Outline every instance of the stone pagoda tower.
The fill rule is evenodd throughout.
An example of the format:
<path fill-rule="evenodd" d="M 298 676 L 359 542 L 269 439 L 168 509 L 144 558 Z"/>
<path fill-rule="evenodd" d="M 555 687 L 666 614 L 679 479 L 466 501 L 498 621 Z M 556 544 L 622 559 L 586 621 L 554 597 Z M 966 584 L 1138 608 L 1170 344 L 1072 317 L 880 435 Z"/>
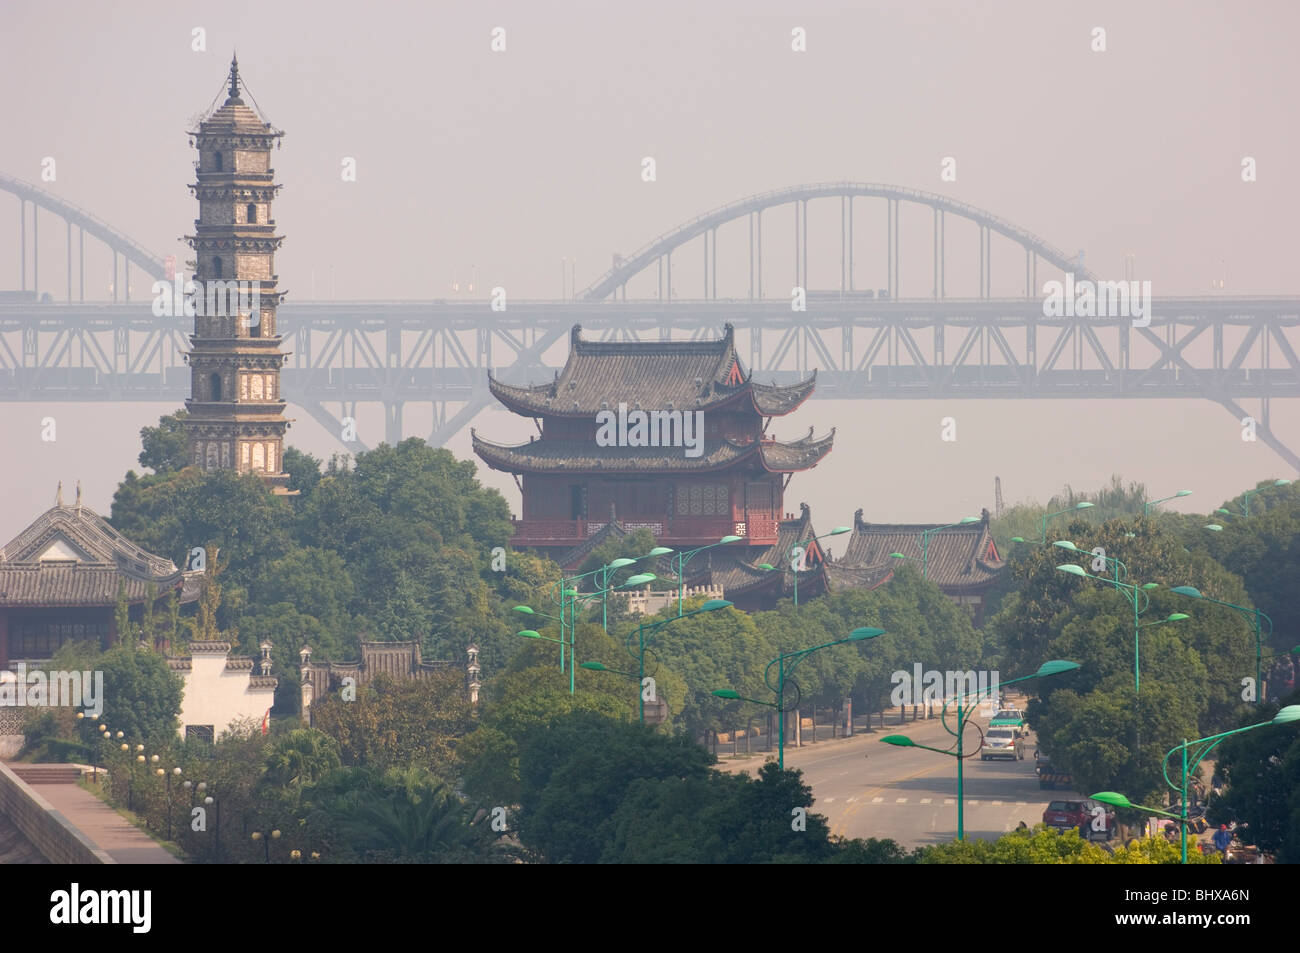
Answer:
<path fill-rule="evenodd" d="M 241 100 L 237 60 L 231 59 L 228 99 L 188 134 L 198 151 L 197 183 L 190 186 L 200 205 L 195 234 L 186 239 L 195 251 L 195 325 L 187 358 L 191 371 L 191 391 L 185 424 L 190 461 L 206 470 L 228 469 L 262 476 L 277 493 L 288 494 L 288 475 L 282 468 L 284 434 L 288 427 L 280 386 L 280 369 L 287 357 L 281 351 L 275 313 L 284 293 L 278 291 L 273 256 L 284 238 L 276 235 L 271 204 L 278 190 L 269 154 L 283 135 Z"/>

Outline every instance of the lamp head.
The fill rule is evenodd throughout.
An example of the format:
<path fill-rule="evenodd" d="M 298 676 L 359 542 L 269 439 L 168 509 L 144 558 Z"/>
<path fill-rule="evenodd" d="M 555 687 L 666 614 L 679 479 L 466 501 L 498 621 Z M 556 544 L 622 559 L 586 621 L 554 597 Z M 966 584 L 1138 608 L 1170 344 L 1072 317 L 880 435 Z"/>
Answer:
<path fill-rule="evenodd" d="M 1078 503 L 1073 509 L 1079 510 L 1092 507 L 1096 505 L 1091 502 L 1084 501 Z"/>
<path fill-rule="evenodd" d="M 658 577 L 653 573 L 641 573 L 631 577 L 619 588 L 626 588 L 640 586 L 656 579 Z"/>
<path fill-rule="evenodd" d="M 726 535 L 719 540 L 719 543 L 729 543 L 739 541 L 744 538 L 736 535 Z"/>
<path fill-rule="evenodd" d="M 597 671 L 608 671 L 602 663 L 589 661 L 581 663 L 579 667 L 590 670 Z"/>
<path fill-rule="evenodd" d="M 719 689 L 713 691 L 712 694 L 717 697 L 729 700 L 737 700 L 741 697 L 734 689 Z"/>
<path fill-rule="evenodd" d="M 772 571 L 776 568 L 772 565 L 767 563 L 761 563 L 757 564 L 757 568 L 766 571 Z"/>
<path fill-rule="evenodd" d="M 674 549 L 660 546 L 653 549 L 647 554 L 647 557 L 656 557 L 670 554 L 674 552 Z"/>
<path fill-rule="evenodd" d="M 1177 491 L 1176 497 L 1183 497 L 1191 495 L 1193 491 L 1187 489 Z"/>
<path fill-rule="evenodd" d="M 914 747 L 915 743 L 910 737 L 896 734 L 886 736 L 880 739 L 881 742 L 902 747 Z"/>
<path fill-rule="evenodd" d="M 861 627 L 853 630 L 850 634 L 849 639 L 853 641 L 860 641 L 877 637 L 886 633 L 884 629 L 869 627 Z"/>
<path fill-rule="evenodd" d="M 1075 576 L 1086 577 L 1088 574 L 1080 567 L 1074 564 L 1065 564 L 1056 567 L 1058 570 Z"/>
<path fill-rule="evenodd" d="M 1114 792 L 1100 792 L 1092 795 L 1091 798 L 1101 803 L 1120 808 L 1129 808 L 1133 807 L 1132 803 L 1125 795 Z"/>
<path fill-rule="evenodd" d="M 1191 617 L 1189 615 L 1182 613 L 1171 613 L 1165 621 L 1170 622 L 1182 621 Z"/>
<path fill-rule="evenodd" d="M 1272 720 L 1272 724 L 1284 724 L 1294 722 L 1300 719 L 1300 705 L 1291 705 L 1282 707 Z"/>
<path fill-rule="evenodd" d="M 730 607 L 734 604 L 724 599 L 713 599 L 705 602 L 700 608 L 705 611 L 713 611 Z"/>
<path fill-rule="evenodd" d="M 1195 598 L 1204 598 L 1196 587 L 1188 586 L 1179 586 L 1171 588 L 1171 592 Z"/>
<path fill-rule="evenodd" d="M 541 638 L 540 634 L 534 630 L 524 630 L 517 633 L 518 636 L 535 639 Z"/>
<path fill-rule="evenodd" d="M 530 606 L 523 605 L 518 605 L 513 607 L 513 611 L 531 615 L 536 613 Z"/>
<path fill-rule="evenodd" d="M 1062 673 L 1078 669 L 1082 666 L 1078 663 L 1066 660 L 1052 660 L 1042 663 L 1035 674 L 1037 677 L 1044 677 Z"/>
<path fill-rule="evenodd" d="M 615 569 L 634 564 L 635 560 L 625 557 L 613 560 L 612 562 L 608 564 L 607 568 Z"/>
<path fill-rule="evenodd" d="M 829 536 L 838 535 L 851 532 L 851 527 L 845 526 L 839 526 L 834 528 L 828 533 L 825 535 Z"/>
<path fill-rule="evenodd" d="M 1078 550 L 1074 543 L 1072 541 L 1058 540 L 1053 545 L 1073 552 Z"/>
<path fill-rule="evenodd" d="M 1204 529 L 1215 532 L 1221 532 L 1224 528 L 1218 524 L 1209 524 L 1204 527 Z"/>

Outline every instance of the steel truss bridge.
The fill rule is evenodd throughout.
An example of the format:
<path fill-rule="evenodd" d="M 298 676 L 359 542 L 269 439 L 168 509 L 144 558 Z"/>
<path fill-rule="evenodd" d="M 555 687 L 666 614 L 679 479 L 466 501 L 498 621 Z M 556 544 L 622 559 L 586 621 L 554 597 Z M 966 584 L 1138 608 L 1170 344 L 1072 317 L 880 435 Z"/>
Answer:
<path fill-rule="evenodd" d="M 761 381 L 789 382 L 817 371 L 816 399 L 1195 398 L 1217 402 L 1236 418 L 1255 417 L 1258 437 L 1300 472 L 1300 459 L 1270 427 L 1270 400 L 1300 397 L 1300 297 L 1226 296 L 1156 298 L 1149 326 L 1135 327 L 1128 317 L 1045 317 L 1037 277 L 1038 265 L 1092 279 L 1079 262 L 1010 223 L 942 196 L 879 185 L 836 183 L 766 193 L 715 210 L 645 245 L 571 301 L 509 301 L 505 311 L 493 311 L 486 301 L 283 303 L 277 318 L 289 358 L 282 373 L 282 394 L 337 435 L 359 405 L 383 405 L 385 441 L 401 440 L 406 403 L 432 407 L 431 443 L 440 446 L 493 402 L 486 385 L 489 372 L 512 384 L 549 380 L 566 358 L 570 327 L 579 322 L 588 336 L 617 340 L 696 339 L 715 336 L 730 322 L 749 370 Z M 67 302 L 0 304 L 0 401 L 181 402 L 189 395 L 189 319 L 153 316 L 149 303 L 72 304 L 71 226 L 76 223 L 153 278 L 161 278 L 161 260 L 82 211 L 28 184 L 0 177 L 0 188 L 20 196 L 23 218 L 23 286 L 27 285 L 26 205 L 51 212 L 68 222 Z M 840 203 L 840 288 L 807 293 L 806 311 L 793 310 L 790 297 L 763 297 L 762 216 L 784 204 L 794 209 L 794 273 L 807 282 L 807 204 L 813 200 Z M 899 223 L 904 205 L 930 210 L 934 284 L 927 298 L 899 298 Z M 863 200 L 883 200 L 888 287 L 880 294 L 855 289 L 854 205 Z M 979 298 L 948 297 L 946 218 L 955 215 L 979 226 Z M 734 297 L 718 297 L 717 239 L 723 225 L 749 239 L 749 284 Z M 1024 249 L 1025 297 L 992 297 L 992 236 Z M 676 295 L 672 277 L 672 252 L 692 243 L 703 247 L 703 297 L 691 301 Z M 626 299 L 628 280 L 659 270 L 658 298 Z M 32 291 L 39 291 L 34 247 Z"/>

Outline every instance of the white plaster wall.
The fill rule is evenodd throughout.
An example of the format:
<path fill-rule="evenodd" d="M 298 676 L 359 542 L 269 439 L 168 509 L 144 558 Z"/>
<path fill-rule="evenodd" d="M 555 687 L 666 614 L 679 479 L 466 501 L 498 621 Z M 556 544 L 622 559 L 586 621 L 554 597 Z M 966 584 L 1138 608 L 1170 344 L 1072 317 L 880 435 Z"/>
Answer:
<path fill-rule="evenodd" d="M 212 656 L 197 655 L 193 657 L 191 671 L 182 673 L 184 681 L 180 734 L 183 738 L 186 725 L 213 725 L 215 741 L 238 717 L 249 717 L 260 720 L 273 703 L 274 689 L 250 689 L 251 670 L 226 672 L 226 658 L 220 655 Z"/>

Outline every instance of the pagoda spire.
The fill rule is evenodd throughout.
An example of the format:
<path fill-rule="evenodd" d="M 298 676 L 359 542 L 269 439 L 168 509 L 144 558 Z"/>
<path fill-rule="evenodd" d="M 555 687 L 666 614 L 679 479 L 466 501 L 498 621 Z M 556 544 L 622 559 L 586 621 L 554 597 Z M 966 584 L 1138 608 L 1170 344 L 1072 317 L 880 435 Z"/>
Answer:
<path fill-rule="evenodd" d="M 237 53 L 232 53 L 232 59 L 229 76 L 229 94 L 226 105 L 242 105 L 242 100 L 239 95 L 239 78 L 237 58 Z"/>

